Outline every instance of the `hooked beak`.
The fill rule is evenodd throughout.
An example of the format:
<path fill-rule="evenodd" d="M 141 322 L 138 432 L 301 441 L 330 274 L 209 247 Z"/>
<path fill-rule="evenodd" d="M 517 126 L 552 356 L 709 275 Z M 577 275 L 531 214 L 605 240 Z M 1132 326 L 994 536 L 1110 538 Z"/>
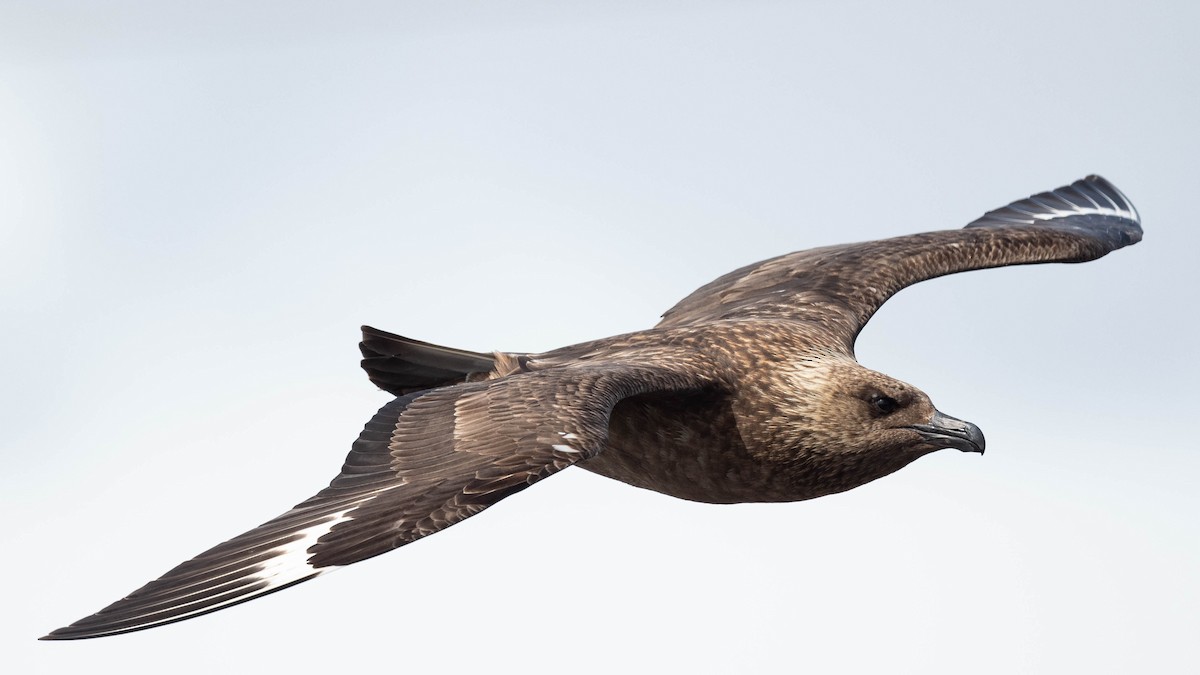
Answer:
<path fill-rule="evenodd" d="M 964 452 L 977 452 L 983 455 L 985 447 L 985 440 L 981 430 L 974 424 L 951 417 L 936 410 L 929 423 L 914 425 L 907 427 L 918 432 L 927 444 L 940 448 L 954 448 Z"/>

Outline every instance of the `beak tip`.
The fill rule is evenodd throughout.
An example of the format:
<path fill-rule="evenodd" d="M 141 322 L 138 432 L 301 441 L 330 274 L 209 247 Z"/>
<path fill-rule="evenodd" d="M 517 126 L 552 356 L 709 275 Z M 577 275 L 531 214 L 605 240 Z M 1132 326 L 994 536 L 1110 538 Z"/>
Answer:
<path fill-rule="evenodd" d="M 956 448 L 963 452 L 972 452 L 981 454 L 985 452 L 986 442 L 983 434 L 979 427 L 971 423 L 948 416 L 936 410 L 933 416 L 928 424 L 914 425 L 910 427 L 921 434 L 925 441 L 944 448 Z"/>

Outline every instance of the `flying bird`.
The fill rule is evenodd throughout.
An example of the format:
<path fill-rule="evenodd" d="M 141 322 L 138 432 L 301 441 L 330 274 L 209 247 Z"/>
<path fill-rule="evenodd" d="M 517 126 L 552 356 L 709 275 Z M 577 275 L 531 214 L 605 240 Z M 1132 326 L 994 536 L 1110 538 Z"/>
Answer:
<path fill-rule="evenodd" d="M 1127 198 L 1103 177 L 1091 176 L 990 212 L 963 228 L 790 253 L 735 270 L 696 290 L 665 313 L 655 328 L 538 353 L 479 353 L 438 346 L 363 327 L 362 364 L 372 382 L 396 396 L 369 420 L 330 485 L 285 513 L 199 555 L 102 610 L 48 635 L 42 639 L 92 638 L 145 629 L 201 615 L 267 594 L 399 547 L 450 526 L 572 464 L 630 484 L 689 500 L 718 503 L 797 501 L 845 491 L 894 472 L 922 456 L 943 448 L 982 453 L 985 439 L 977 426 L 940 412 L 920 389 L 858 364 L 853 353 L 856 336 L 884 301 L 910 284 L 956 272 L 1020 264 L 1091 261 L 1142 239 L 1139 215 Z"/>

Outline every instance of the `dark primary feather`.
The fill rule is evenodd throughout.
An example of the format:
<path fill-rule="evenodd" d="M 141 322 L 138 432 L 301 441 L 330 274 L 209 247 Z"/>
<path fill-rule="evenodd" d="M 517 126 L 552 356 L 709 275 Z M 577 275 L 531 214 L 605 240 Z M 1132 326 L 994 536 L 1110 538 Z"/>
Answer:
<path fill-rule="evenodd" d="M 380 478 L 387 472 L 389 443 L 394 422 L 414 397 L 404 397 L 388 403 L 369 421 L 355 442 L 341 473 L 328 488 L 285 513 L 243 534 L 206 551 L 95 614 L 53 632 L 42 639 L 73 639 L 116 634 L 179 621 L 243 602 L 316 576 L 321 570 L 293 563 L 287 570 L 272 570 L 269 566 L 282 548 L 301 539 L 306 528 L 319 527 L 340 512 L 371 496 L 370 489 L 351 490 L 344 484 L 360 476 Z"/>
<path fill-rule="evenodd" d="M 898 290 L 925 279 L 966 270 L 1017 264 L 1088 261 L 1141 239 L 1137 213 L 1125 197 L 1103 178 L 1091 176 L 1071 185 L 1019 201 L 985 215 L 965 228 L 792 253 L 739 269 L 697 290 L 668 311 L 655 329 L 565 347 L 542 354 L 485 354 L 443 347 L 363 327 L 362 366 L 376 385 L 399 396 L 369 420 L 331 485 L 284 514 L 203 553 L 101 611 L 45 637 L 49 639 L 75 639 L 123 633 L 182 620 L 255 598 L 400 546 L 461 521 L 538 480 L 575 463 L 632 484 L 699 501 L 787 501 L 848 489 L 895 470 L 922 453 L 888 454 L 883 463 L 862 453 L 841 464 L 827 446 L 818 447 L 811 464 L 792 463 L 796 447 L 773 439 L 828 436 L 848 426 L 843 419 L 796 416 L 794 406 L 811 404 L 796 368 L 822 366 L 820 354 L 851 355 L 855 336 L 877 308 Z M 846 360 L 831 359 L 845 374 Z M 870 382 L 889 382 L 876 372 Z"/>

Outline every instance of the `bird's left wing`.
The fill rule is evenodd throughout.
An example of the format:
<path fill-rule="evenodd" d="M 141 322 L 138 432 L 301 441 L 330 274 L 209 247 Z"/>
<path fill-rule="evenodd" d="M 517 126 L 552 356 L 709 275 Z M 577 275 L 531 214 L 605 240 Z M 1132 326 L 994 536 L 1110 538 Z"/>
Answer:
<path fill-rule="evenodd" d="M 305 581 L 325 572 L 383 553 L 456 523 L 547 476 L 601 451 L 606 443 L 608 419 L 614 405 L 624 397 L 652 391 L 686 390 L 703 386 L 689 370 L 662 366 L 606 363 L 528 372 L 496 380 L 469 383 L 407 395 L 388 403 L 368 423 L 351 450 L 340 474 L 321 492 L 278 517 L 205 552 L 95 614 L 51 633 L 42 639 L 74 639 L 104 636 L 144 629 L 201 615 Z"/>
<path fill-rule="evenodd" d="M 1022 264 L 1090 261 L 1141 240 L 1142 232 L 1137 210 L 1117 188 L 1100 176 L 1089 176 L 1068 185 L 1023 199 L 987 213 L 963 228 L 795 252 L 735 270 L 698 289 L 665 313 L 659 327 L 695 325 L 722 319 L 766 318 L 808 322 L 830 331 L 835 341 L 851 352 L 856 336 L 877 309 L 892 295 L 913 283 L 957 272 Z"/>

